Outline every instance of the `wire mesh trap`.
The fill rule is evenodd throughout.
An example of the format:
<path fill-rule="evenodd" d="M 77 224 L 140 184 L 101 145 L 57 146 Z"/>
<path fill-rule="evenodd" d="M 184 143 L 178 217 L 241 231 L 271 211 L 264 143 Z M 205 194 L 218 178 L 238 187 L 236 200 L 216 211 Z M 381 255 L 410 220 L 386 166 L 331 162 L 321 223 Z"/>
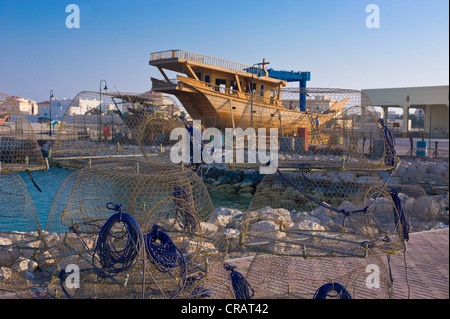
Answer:
<path fill-rule="evenodd" d="M 264 250 L 268 253 L 292 256 L 314 257 L 321 256 L 342 256 L 365 257 L 371 254 L 391 253 L 405 250 L 410 226 L 404 204 L 400 199 L 405 196 L 386 186 L 386 181 L 374 172 L 319 170 L 300 170 L 298 171 L 279 171 L 279 174 L 266 175 L 258 186 L 246 213 L 236 217 L 227 227 L 239 232 L 239 248 L 257 251 Z M 405 186 L 401 191 L 406 191 Z"/>
<path fill-rule="evenodd" d="M 278 133 L 278 149 L 280 166 L 298 165 L 300 163 L 310 163 L 314 161 L 314 165 L 324 167 L 338 167 L 342 165 L 355 168 L 370 167 L 382 168 L 393 167 L 396 156 L 392 137 L 386 129 L 382 120 L 380 120 L 374 107 L 369 98 L 361 91 L 346 89 L 318 88 L 310 88 L 303 90 L 296 88 L 287 88 L 282 90 L 283 104 L 280 109 L 266 108 L 248 103 L 237 126 L 245 130 L 249 128 L 260 129 L 276 129 Z M 306 99 L 306 111 L 299 112 L 299 98 L 303 94 Z M 258 91 L 253 95 L 259 95 Z"/>
<path fill-rule="evenodd" d="M 13 172 L 43 170 L 47 168 L 47 165 L 31 125 L 27 118 L 20 110 L 16 100 L 10 96 L 0 93 L 0 172 Z"/>
<path fill-rule="evenodd" d="M 281 256 L 259 253 L 251 261 L 246 277 L 253 289 L 255 298 L 312 299 L 394 299 L 394 293 L 388 265 L 381 256 L 374 256 L 366 258 L 356 258 L 352 257 L 344 258 L 305 258 L 290 256 Z"/>
<path fill-rule="evenodd" d="M 102 163 L 98 161 L 90 167 L 76 171 L 64 181 L 57 193 L 47 223 L 46 230 L 57 238 L 42 251 L 41 265 L 54 277 L 54 283 L 51 287 L 64 297 L 65 278 L 60 275 L 71 264 L 79 265 L 81 272 L 81 283 L 83 287 L 68 292 L 67 296 L 82 298 L 108 298 L 112 297 L 135 298 L 165 298 L 181 296 L 187 293 L 184 289 L 189 278 L 206 272 L 208 268 L 221 261 L 227 249 L 225 238 L 214 226 L 206 222 L 213 208 L 209 195 L 200 177 L 190 169 L 179 166 L 155 157 L 150 161 L 142 159 L 130 160 L 105 159 Z M 118 203 L 123 211 L 117 208 Z"/>
<path fill-rule="evenodd" d="M 85 91 L 79 93 L 72 101 L 64 115 L 59 127 L 57 139 L 53 148 L 51 157 L 53 162 L 63 166 L 80 168 L 88 166 L 91 161 L 107 157 L 122 158 L 143 156 L 144 151 L 148 154 L 159 154 L 163 152 L 170 134 L 169 127 L 170 119 L 179 113 L 178 108 L 172 99 L 164 95 L 148 92 L 140 94 L 134 93 L 105 93 Z M 148 118 L 155 119 L 143 129 Z"/>
<path fill-rule="evenodd" d="M 36 254 L 42 242 L 43 237 L 43 233 L 40 226 L 38 216 L 25 183 L 22 178 L 18 173 L 0 173 L 0 198 L 2 205 L 0 212 L 0 294 L 12 293 L 16 293 L 40 286 L 39 273 L 34 272 L 37 265 L 35 260 Z"/>
<path fill-rule="evenodd" d="M 236 269 L 237 267 L 225 261 L 215 264 L 205 273 L 199 273 L 194 276 L 191 276 L 192 280 L 188 280 L 188 284 L 186 288 L 187 293 L 179 298 L 190 299 L 252 299 L 254 296 L 254 290 L 241 272 Z"/>

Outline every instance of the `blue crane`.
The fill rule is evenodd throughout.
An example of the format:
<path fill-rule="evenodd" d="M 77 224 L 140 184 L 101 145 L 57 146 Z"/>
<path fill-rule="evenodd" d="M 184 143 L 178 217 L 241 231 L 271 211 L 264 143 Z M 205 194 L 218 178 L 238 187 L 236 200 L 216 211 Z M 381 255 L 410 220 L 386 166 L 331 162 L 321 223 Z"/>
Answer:
<path fill-rule="evenodd" d="M 291 71 L 282 71 L 276 70 L 272 69 L 267 69 L 268 75 L 270 77 L 286 81 L 287 82 L 299 82 L 300 91 L 300 95 L 299 100 L 300 111 L 306 111 L 306 82 L 310 80 L 310 72 L 306 72 L 298 71 L 297 72 Z"/>

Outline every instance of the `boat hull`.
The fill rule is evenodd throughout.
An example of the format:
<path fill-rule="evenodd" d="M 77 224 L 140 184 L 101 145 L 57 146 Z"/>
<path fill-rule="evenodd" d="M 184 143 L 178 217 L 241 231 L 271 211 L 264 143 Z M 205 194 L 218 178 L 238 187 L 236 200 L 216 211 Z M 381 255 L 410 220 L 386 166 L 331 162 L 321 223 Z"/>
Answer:
<path fill-rule="evenodd" d="M 276 128 L 281 129 L 281 133 L 289 135 L 293 132 L 297 132 L 298 128 L 307 128 L 310 132 L 318 119 L 319 128 L 334 117 L 338 112 L 337 110 L 326 113 L 309 113 L 296 110 L 289 110 L 284 107 L 267 103 L 261 103 L 259 96 L 253 96 L 236 92 L 230 95 L 227 91 L 221 92 L 216 90 L 202 82 L 183 77 L 178 77 L 178 84 L 171 86 L 161 86 L 161 80 L 152 79 L 154 84 L 153 89 L 159 91 L 177 96 L 177 97 L 194 120 L 201 120 L 204 127 L 229 128 L 235 128 L 240 127 L 244 129 L 249 127 L 258 128 Z"/>

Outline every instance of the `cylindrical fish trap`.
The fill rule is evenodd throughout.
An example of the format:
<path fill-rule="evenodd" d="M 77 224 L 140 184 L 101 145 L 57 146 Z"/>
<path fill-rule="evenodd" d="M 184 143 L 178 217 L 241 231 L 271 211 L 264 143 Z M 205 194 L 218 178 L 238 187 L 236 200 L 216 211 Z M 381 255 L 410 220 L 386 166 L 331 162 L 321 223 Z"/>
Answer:
<path fill-rule="evenodd" d="M 220 261 L 227 245 L 221 235 L 210 231 L 206 222 L 213 208 L 211 200 L 201 178 L 189 169 L 173 164 L 155 156 L 151 161 L 141 159 L 131 160 L 105 160 L 101 163 L 97 162 L 90 167 L 76 171 L 65 180 L 58 191 L 45 229 L 60 238 L 48 247 L 49 257 L 42 261 L 49 273 L 53 274 L 62 290 L 65 280 L 60 273 L 71 264 L 82 263 L 81 280 L 85 288 L 72 290 L 80 297 L 93 298 L 90 287 L 95 285 L 98 298 L 115 296 L 114 292 L 125 298 L 168 298 L 182 295 L 188 277 L 193 273 L 203 271 Z M 126 262 L 118 257 L 122 252 L 132 259 Z M 111 257 L 117 257 L 121 262 L 117 264 L 111 262 Z M 113 252 L 112 244 L 117 246 Z M 66 294 L 71 297 L 72 292 Z"/>
<path fill-rule="evenodd" d="M 47 165 L 36 137 L 35 133 L 31 124 L 25 115 L 20 111 L 17 100 L 10 96 L 0 93 L 0 173 L 5 172 L 15 172 L 26 171 L 43 170 L 47 169 Z"/>
<path fill-rule="evenodd" d="M 345 157 L 346 167 L 377 167 L 384 166 L 388 168 L 395 166 L 396 155 L 393 143 L 395 143 L 390 133 L 379 118 L 375 109 L 368 96 L 360 91 L 347 89 L 319 88 L 300 89 L 296 88 L 284 88 L 281 92 L 284 108 L 276 109 L 265 107 L 258 103 L 248 102 L 236 127 L 249 134 L 248 129 L 275 129 L 278 137 L 278 161 L 280 166 L 288 166 L 314 162 L 316 166 L 332 167 L 341 166 L 341 159 Z M 258 97 L 263 96 L 268 92 L 258 91 L 252 95 Z M 299 106 L 302 96 L 304 97 L 303 106 Z"/>
<path fill-rule="evenodd" d="M 307 259 L 290 256 L 279 256 L 260 253 L 253 258 L 246 274 L 246 278 L 254 290 L 255 298 L 274 299 L 381 299 L 394 299 L 394 293 L 387 260 L 380 256 L 374 256 L 367 258 L 311 258 Z"/>
<path fill-rule="evenodd" d="M 239 230 L 239 247 L 259 251 L 265 248 L 267 253 L 294 256 L 312 257 L 317 256 L 331 256 L 366 257 L 371 253 L 375 254 L 405 250 L 409 231 L 409 224 L 402 200 L 402 195 L 390 189 L 386 179 L 382 179 L 376 172 L 351 170 L 339 171 L 327 170 L 302 169 L 297 171 L 280 171 L 276 174 L 266 175 L 258 186 L 251 202 L 247 213 L 234 220 L 228 227 Z"/>
<path fill-rule="evenodd" d="M 0 294 L 15 293 L 21 293 L 30 289 L 38 287 L 43 283 L 37 270 L 36 254 L 43 240 L 43 235 L 37 214 L 26 185 L 21 176 L 17 173 L 0 173 L 0 200 L 2 204 L 0 211 Z"/>

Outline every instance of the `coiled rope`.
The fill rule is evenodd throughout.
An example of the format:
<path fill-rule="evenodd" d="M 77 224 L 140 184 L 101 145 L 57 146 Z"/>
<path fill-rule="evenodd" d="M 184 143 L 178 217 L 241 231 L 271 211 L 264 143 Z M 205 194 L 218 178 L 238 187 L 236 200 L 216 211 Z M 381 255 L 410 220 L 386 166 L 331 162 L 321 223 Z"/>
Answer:
<path fill-rule="evenodd" d="M 254 294 L 254 290 L 253 289 L 242 274 L 239 272 L 235 270 L 236 266 L 233 266 L 227 263 L 225 265 L 224 263 L 224 268 L 229 271 L 231 271 L 231 273 L 230 277 L 232 282 L 232 286 L 236 299 L 249 299 L 253 298 Z"/>
<path fill-rule="evenodd" d="M 143 235 L 136 220 L 123 209 L 122 205 L 119 204 L 107 203 L 106 208 L 119 212 L 110 217 L 105 223 L 100 230 L 93 256 L 98 255 L 98 259 L 101 265 L 101 270 L 97 273 L 102 277 L 106 277 L 113 276 L 132 267 L 136 262 L 143 243 Z M 122 223 L 124 231 L 117 234 L 113 229 Z"/>
<path fill-rule="evenodd" d="M 164 228 L 156 224 L 154 224 L 150 233 L 146 237 L 145 242 L 148 260 L 155 266 L 158 271 L 171 274 L 172 269 L 180 268 L 183 273 L 182 278 L 182 282 L 180 288 L 171 298 L 175 298 L 183 289 L 186 283 L 186 262 L 182 253 L 176 246 L 171 239 Z"/>
<path fill-rule="evenodd" d="M 338 283 L 331 282 L 333 283 L 328 283 L 323 285 L 317 289 L 314 295 L 313 299 L 325 299 L 328 297 L 334 298 L 338 297 L 341 299 L 352 299 L 352 297 L 348 291 L 341 285 Z M 329 293 L 333 291 L 337 292 L 333 296 Z"/>

